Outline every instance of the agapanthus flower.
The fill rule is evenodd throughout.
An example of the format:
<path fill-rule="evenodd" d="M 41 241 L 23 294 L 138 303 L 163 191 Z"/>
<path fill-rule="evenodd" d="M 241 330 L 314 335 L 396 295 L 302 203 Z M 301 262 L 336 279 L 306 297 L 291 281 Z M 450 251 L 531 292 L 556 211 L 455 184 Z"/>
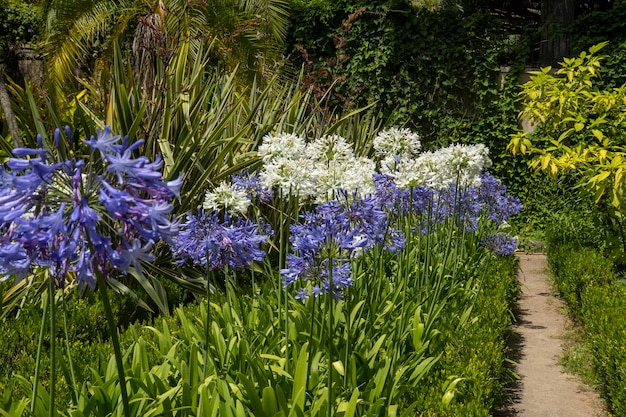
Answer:
<path fill-rule="evenodd" d="M 462 188 L 480 185 L 480 174 L 487 168 L 491 166 L 491 161 L 488 157 L 488 148 L 482 144 L 476 145 L 463 145 L 455 144 L 435 151 L 423 153 L 412 159 L 400 159 L 393 168 L 383 172 L 393 177 L 399 187 L 406 188 L 419 186 L 442 190 L 448 189 L 452 184 Z"/>
<path fill-rule="evenodd" d="M 497 233 L 493 234 L 487 235 L 481 239 L 480 244 L 487 249 L 491 251 L 495 254 L 499 256 L 506 256 L 510 255 L 514 253 L 517 247 L 517 237 L 513 237 L 507 234 L 503 233 Z"/>
<path fill-rule="evenodd" d="M 18 279 L 26 278 L 34 268 L 47 267 L 58 285 L 63 286 L 69 279 L 81 287 L 95 288 L 96 277 L 100 274 L 105 277 L 112 272 L 126 274 L 131 268 L 141 274 L 141 263 L 153 259 L 150 249 L 159 240 L 171 240 L 178 230 L 177 222 L 171 216 L 173 208 L 171 201 L 178 196 L 181 178 L 168 182 L 162 180 L 160 159 L 152 162 L 143 156 L 134 157 L 143 141 L 131 143 L 111 134 L 111 128 L 107 127 L 85 142 L 92 154 L 90 159 L 55 160 L 57 154 L 54 149 L 15 149 L 16 158 L 11 158 L 0 171 L 0 273 L 3 279 L 13 276 Z M 58 128 L 54 135 L 56 148 L 60 146 L 61 133 Z M 96 149 L 100 154 L 99 158 L 92 156 Z M 66 128 L 67 137 L 71 140 L 71 132 Z"/>
<path fill-rule="evenodd" d="M 271 231 L 260 225 L 242 217 L 231 217 L 227 213 L 222 216 L 217 212 L 209 213 L 203 210 L 196 215 L 188 214 L 186 220 L 180 227 L 180 232 L 171 245 L 173 254 L 181 263 L 188 260 L 197 265 L 204 266 L 211 270 L 229 267 L 230 269 L 249 268 L 253 262 L 259 262 L 266 256 L 262 246 L 267 241 Z"/>
<path fill-rule="evenodd" d="M 215 189 L 207 191 L 205 197 L 203 204 L 203 208 L 209 212 L 224 210 L 232 215 L 240 215 L 246 213 L 251 202 L 247 191 L 234 183 L 221 182 Z"/>
<path fill-rule="evenodd" d="M 372 191 L 373 187 L 372 177 L 375 167 L 374 162 L 366 158 L 357 158 L 346 139 L 337 135 L 326 135 L 307 144 L 303 139 L 298 136 L 290 134 L 283 134 L 276 136 L 266 136 L 258 152 L 263 164 L 259 176 L 263 185 L 268 189 L 277 188 L 283 196 L 294 195 L 303 200 L 313 198 L 316 203 L 322 203 L 334 199 L 340 189 L 347 190 L 351 193 L 357 190 L 363 195 Z"/>
<path fill-rule="evenodd" d="M 459 188 L 455 185 L 451 185 L 447 190 L 438 190 L 434 198 L 431 213 L 431 221 L 437 223 L 443 223 L 452 218 L 457 224 L 457 226 L 469 232 L 473 232 L 477 230 L 482 207 L 478 194 L 478 189 L 474 187 Z"/>
<path fill-rule="evenodd" d="M 411 157 L 415 156 L 419 153 L 421 146 L 420 136 L 406 128 L 401 128 L 393 127 L 387 129 L 381 130 L 376 136 L 373 141 L 373 146 L 377 156 L 381 159 L 389 156 L 394 157 L 400 155 Z"/>
<path fill-rule="evenodd" d="M 319 204 L 335 199 L 341 190 L 346 191 L 351 195 L 357 193 L 361 195 L 365 195 L 373 192 L 373 175 L 375 171 L 375 167 L 374 162 L 366 158 L 354 158 L 344 161 L 335 160 L 321 161 L 316 161 L 314 167 L 315 189 L 315 202 Z"/>
<path fill-rule="evenodd" d="M 267 203 L 271 201 L 274 195 L 272 190 L 263 186 L 260 176 L 257 174 L 252 173 L 247 170 L 244 170 L 231 176 L 231 182 L 241 189 L 246 191 L 250 200 L 254 200 L 256 198 L 262 203 Z"/>
<path fill-rule="evenodd" d="M 497 224 L 502 224 L 508 220 L 510 216 L 518 214 L 522 208 L 522 204 L 518 198 L 507 193 L 507 187 L 500 181 L 487 172 L 481 174 L 481 184 L 479 190 L 479 197 L 488 218 Z"/>
<path fill-rule="evenodd" d="M 283 285 L 286 288 L 297 282 L 301 282 L 297 294 L 300 300 L 307 299 L 303 290 L 308 284 L 312 294 L 330 293 L 336 298 L 340 298 L 345 288 L 352 285 L 351 260 L 378 244 L 385 244 L 391 250 L 400 250 L 404 244 L 403 236 L 397 230 L 390 227 L 380 201 L 373 197 L 348 199 L 344 192 L 343 198 L 318 205 L 313 211 L 305 213 L 302 217 L 302 223 L 291 226 L 290 241 L 292 245 L 292 252 L 287 257 L 287 267 L 281 270 Z"/>
<path fill-rule="evenodd" d="M 262 140 L 262 142 L 257 151 L 259 156 L 264 163 L 267 163 L 278 158 L 295 159 L 302 158 L 306 147 L 306 141 L 299 135 L 288 133 L 282 133 L 277 135 L 266 135 Z"/>
<path fill-rule="evenodd" d="M 293 159 L 280 157 L 272 160 L 264 164 L 260 176 L 263 186 L 270 189 L 277 188 L 282 197 L 295 196 L 305 199 L 316 195 L 316 180 L 314 174 L 314 167 L 312 161 L 306 158 Z"/>

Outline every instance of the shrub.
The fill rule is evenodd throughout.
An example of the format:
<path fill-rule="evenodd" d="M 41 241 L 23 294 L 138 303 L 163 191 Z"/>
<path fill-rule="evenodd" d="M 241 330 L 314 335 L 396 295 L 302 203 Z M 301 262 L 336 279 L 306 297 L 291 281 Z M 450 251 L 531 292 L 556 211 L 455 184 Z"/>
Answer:
<path fill-rule="evenodd" d="M 626 365 L 626 286 L 618 280 L 611 261 L 600 253 L 596 247 L 581 247 L 576 244 L 565 243 L 562 236 L 575 237 L 574 233 L 567 231 L 558 239 L 549 239 L 548 252 L 550 265 L 558 289 L 567 302 L 570 314 L 584 326 L 585 334 L 585 345 L 592 357 L 594 374 L 603 395 L 614 415 L 626 415 L 626 376 L 624 372 Z"/>
<path fill-rule="evenodd" d="M 606 286 L 614 281 L 614 273 L 612 269 L 612 263 L 595 249 L 591 248 L 576 249 L 572 244 L 553 247 L 549 247 L 550 265 L 557 288 L 567 303 L 570 312 L 576 320 L 582 320 L 582 301 L 586 290 L 591 287 Z"/>
<path fill-rule="evenodd" d="M 468 321 L 454 331 L 451 335 L 442 360 L 420 389 L 424 408 L 429 416 L 489 416 L 493 409 L 506 401 L 504 387 L 513 377 L 504 366 L 506 359 L 506 350 L 505 343 L 511 318 L 511 310 L 519 295 L 519 282 L 514 274 L 518 259 L 510 256 L 494 259 L 482 277 L 483 281 Z M 448 393 L 444 402 L 441 397 L 443 393 Z"/>
<path fill-rule="evenodd" d="M 602 393 L 609 403 L 611 408 L 615 415 L 626 415 L 626 303 L 626 287 L 618 284 L 610 286 L 592 286 L 584 294 L 582 302 L 582 313 L 595 369 L 602 388 Z"/>

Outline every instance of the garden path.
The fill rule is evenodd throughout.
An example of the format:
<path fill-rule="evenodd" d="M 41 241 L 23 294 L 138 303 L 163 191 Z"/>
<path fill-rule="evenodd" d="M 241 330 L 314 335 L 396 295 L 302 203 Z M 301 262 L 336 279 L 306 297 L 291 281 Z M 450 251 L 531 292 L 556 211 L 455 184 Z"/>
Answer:
<path fill-rule="evenodd" d="M 567 318 L 563 313 L 563 303 L 556 295 L 546 276 L 547 264 L 546 256 L 541 254 L 519 254 L 520 265 L 518 275 L 521 285 L 522 294 L 518 302 L 517 321 L 513 329 L 516 336 L 512 348 L 513 358 L 517 363 L 513 370 L 521 377 L 512 392 L 514 401 L 501 415 L 520 417 L 595 417 L 606 415 L 597 394 L 572 375 L 564 373 L 559 363 L 563 347 L 563 337 L 568 324 Z"/>

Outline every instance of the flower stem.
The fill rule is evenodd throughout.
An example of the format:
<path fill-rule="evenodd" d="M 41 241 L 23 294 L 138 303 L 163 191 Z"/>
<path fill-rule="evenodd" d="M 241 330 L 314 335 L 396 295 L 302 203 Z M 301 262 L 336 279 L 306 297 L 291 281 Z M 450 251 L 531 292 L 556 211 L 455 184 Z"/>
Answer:
<path fill-rule="evenodd" d="M 332 353 L 333 341 L 333 329 L 334 325 L 333 320 L 333 309 L 334 305 L 333 294 L 334 288 L 332 268 L 333 268 L 333 259 L 329 258 L 329 288 L 327 300 L 328 306 L 328 379 L 328 401 L 327 416 L 332 417 L 333 413 L 333 403 L 334 403 L 332 386 L 333 378 L 332 367 L 333 369 L 333 357 Z"/>
<path fill-rule="evenodd" d="M 39 338 L 37 352 L 33 387 L 31 403 L 31 413 L 34 414 L 37 402 L 37 398 L 39 381 L 40 368 L 41 358 L 41 354 L 43 343 L 43 341 L 46 325 L 47 316 L 49 308 L 49 304 L 47 300 L 44 303 L 43 315 L 42 318 Z"/>
<path fill-rule="evenodd" d="M 123 364 L 119 340 L 117 333 L 117 328 L 111 307 L 108 295 L 108 290 L 102 277 L 98 277 L 97 281 L 98 289 L 105 313 L 107 321 L 109 327 L 109 331 L 114 350 L 122 399 L 125 417 L 132 417 L 130 411 L 128 395 L 126 385 L 126 381 Z"/>
<path fill-rule="evenodd" d="M 56 413 L 55 405 L 56 365 L 56 313 L 55 309 L 56 305 L 55 300 L 55 294 L 56 290 L 54 280 L 51 276 L 48 280 L 49 305 L 50 311 L 50 379 L 49 406 L 49 413 L 50 417 L 54 417 Z"/>
<path fill-rule="evenodd" d="M 75 370 L 71 351 L 71 347 L 68 328 L 67 309 L 66 297 L 64 296 L 61 298 L 63 310 L 63 318 L 64 332 L 69 365 L 71 378 L 70 391 L 74 405 L 78 405 L 78 395 L 76 391 L 78 385 L 76 381 Z"/>

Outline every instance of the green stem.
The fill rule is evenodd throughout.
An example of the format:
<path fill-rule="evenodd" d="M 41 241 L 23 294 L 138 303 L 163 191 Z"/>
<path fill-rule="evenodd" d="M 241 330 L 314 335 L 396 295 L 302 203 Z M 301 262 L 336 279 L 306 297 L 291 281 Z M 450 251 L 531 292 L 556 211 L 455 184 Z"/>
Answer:
<path fill-rule="evenodd" d="M 315 317 L 317 298 L 315 295 L 313 298 L 313 305 L 310 324 L 309 341 L 309 354 L 307 360 L 307 376 L 309 376 L 311 371 L 313 356 L 313 352 L 314 340 L 313 334 L 315 330 Z M 315 349 L 319 349 L 319 346 L 316 346 Z M 307 390 L 308 388 L 308 381 L 307 383 Z"/>
<path fill-rule="evenodd" d="M 130 411 L 123 361 L 119 340 L 117 333 L 117 327 L 110 304 L 107 287 L 102 276 L 97 276 L 98 290 L 103 306 L 109 329 L 109 331 L 114 350 L 117 369 L 124 412 L 124 417 L 131 417 L 131 409 Z"/>
<path fill-rule="evenodd" d="M 332 352 L 333 342 L 333 327 L 334 329 L 333 316 L 334 303 L 333 294 L 334 289 L 333 286 L 333 275 L 332 271 L 333 263 L 333 259 L 329 258 L 329 289 L 327 298 L 328 302 L 328 338 L 327 336 L 328 358 L 328 401 L 327 416 L 332 417 L 333 413 L 333 407 L 334 399 L 332 386 L 333 378 L 333 374 L 332 370 L 333 366 L 333 356 Z"/>
<path fill-rule="evenodd" d="M 209 268 L 207 263 L 207 269 L 206 292 L 206 319 L 204 329 L 205 346 L 204 357 L 203 376 L 203 380 L 205 380 L 207 376 L 208 369 L 209 351 L 210 327 L 210 276 L 212 273 Z"/>
<path fill-rule="evenodd" d="M 348 364 L 350 350 L 351 328 L 351 298 L 348 293 L 346 296 L 347 324 L 346 329 L 347 330 L 344 360 L 344 369 L 343 386 L 344 390 L 347 388 Z"/>
<path fill-rule="evenodd" d="M 75 406 L 78 404 L 78 396 L 76 390 L 77 385 L 76 381 L 75 370 L 72 357 L 71 347 L 68 328 L 67 310 L 67 306 L 65 296 L 62 297 L 63 315 L 64 333 L 70 371 L 71 379 L 70 383 L 71 383 L 70 391 L 72 395 L 72 400 Z"/>
<path fill-rule="evenodd" d="M 49 305 L 50 309 L 50 382 L 49 405 L 49 413 L 50 417 L 54 417 L 56 413 L 55 406 L 56 367 L 56 311 L 55 295 L 56 291 L 54 279 L 51 277 L 48 278 Z"/>
<path fill-rule="evenodd" d="M 42 347 L 43 345 L 43 340 L 45 332 L 47 316 L 49 307 L 48 299 L 44 299 L 44 305 L 39 337 L 36 359 L 35 369 L 34 380 L 31 403 L 31 413 L 34 414 L 37 402 L 37 398 L 39 381 L 40 368 Z"/>

